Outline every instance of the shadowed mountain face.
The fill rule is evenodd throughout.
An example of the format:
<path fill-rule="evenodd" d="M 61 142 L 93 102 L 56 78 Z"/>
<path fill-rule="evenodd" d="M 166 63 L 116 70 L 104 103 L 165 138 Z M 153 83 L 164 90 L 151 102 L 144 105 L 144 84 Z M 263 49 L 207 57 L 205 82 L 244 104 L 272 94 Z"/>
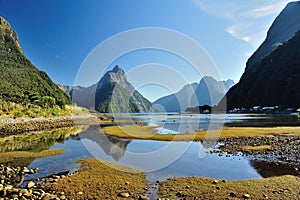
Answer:
<path fill-rule="evenodd" d="M 300 32 L 297 32 L 295 36 L 276 49 L 262 60 L 255 71 L 245 72 L 239 83 L 227 92 L 227 108 L 232 109 L 236 107 L 240 107 L 250 108 L 257 105 L 264 106 L 271 106 L 296 107 L 296 108 L 300 106 L 300 46 Z"/>
<path fill-rule="evenodd" d="M 52 81 L 45 72 L 41 71 L 34 67 L 30 61 L 25 57 L 21 48 L 16 32 L 12 29 L 10 25 L 4 18 L 0 17 L 0 84 L 0 95 L 7 100 L 17 102 L 21 101 L 24 96 L 24 93 L 31 94 L 35 94 L 41 96 L 50 96 L 55 98 L 58 105 L 63 105 L 66 103 L 70 103 L 70 99 L 64 92 L 60 90 L 58 86 L 54 83 Z"/>
<path fill-rule="evenodd" d="M 77 104 L 79 106 L 88 108 L 90 110 L 94 110 L 95 108 L 95 95 L 97 84 L 95 84 L 93 85 L 88 87 L 74 86 L 69 86 L 59 85 L 60 88 L 68 94 L 71 98 L 72 102 Z"/>
<path fill-rule="evenodd" d="M 100 80 L 97 85 L 95 97 L 95 109 L 100 112 L 108 113 L 112 112 L 116 113 L 125 112 L 145 112 L 149 110 L 152 104 L 146 99 L 137 91 L 135 89 L 127 80 L 126 76 L 122 68 L 118 66 L 114 66 L 113 70 L 107 72 Z"/>
<path fill-rule="evenodd" d="M 265 40 L 257 50 L 249 59 L 247 63 L 246 71 L 253 70 L 257 67 L 258 67 L 261 60 L 263 58 L 279 46 L 284 42 L 289 39 L 299 30 L 300 30 L 300 2 L 298 1 L 296 2 L 292 2 L 288 4 L 275 20 L 269 30 L 267 34 L 267 36 Z"/>
<path fill-rule="evenodd" d="M 226 81 L 217 81 L 213 78 L 207 76 L 202 79 L 201 80 L 198 87 L 195 92 L 197 101 L 193 102 L 192 103 L 192 107 L 202 105 L 208 105 L 212 106 L 217 105 L 219 101 L 223 98 L 226 93 L 234 84 L 234 82 L 230 79 Z"/>
<path fill-rule="evenodd" d="M 107 113 L 115 112 L 113 113 L 145 112 L 149 110 L 152 104 L 138 92 L 127 80 L 125 73 L 121 67 L 116 66 L 110 71 L 106 72 L 99 82 L 87 88 L 79 86 L 60 86 L 60 88 L 70 95 L 73 102 L 80 106 L 85 107 L 91 110 L 96 110 L 100 112 Z"/>
<path fill-rule="evenodd" d="M 300 2 L 295 2 L 289 4 L 276 19 L 269 31 L 267 39 L 248 61 L 245 71 L 238 84 L 231 88 L 226 95 L 227 99 L 227 109 L 230 110 L 234 108 L 250 108 L 254 106 L 272 106 L 293 107 L 298 108 L 300 105 L 300 34 Z M 275 40 L 279 42 L 278 38 L 286 41 L 279 45 L 272 51 L 272 49 L 266 47 L 266 44 L 272 44 Z M 258 54 L 263 55 L 263 59 L 255 59 Z M 269 51 L 262 51 L 261 49 L 269 49 Z"/>
<path fill-rule="evenodd" d="M 189 84 L 184 86 L 180 91 L 174 94 L 169 95 L 161 98 L 153 102 L 154 108 L 156 108 L 157 110 L 154 109 L 154 111 L 165 112 L 163 111 L 170 112 L 179 112 L 183 110 L 187 107 L 189 107 L 191 99 L 194 98 L 195 91 L 198 86 L 197 82 L 192 84 Z"/>
<path fill-rule="evenodd" d="M 174 112 L 178 112 L 185 111 L 186 108 L 191 107 L 195 107 L 201 105 L 216 105 L 223 97 L 230 87 L 234 85 L 234 83 L 232 80 L 222 81 L 217 81 L 211 77 L 206 76 L 201 79 L 199 84 L 197 83 L 189 84 L 185 86 L 178 92 L 174 94 L 163 97 L 157 100 L 153 104 L 155 108 L 157 105 L 157 109 L 162 109 L 159 111 Z"/>

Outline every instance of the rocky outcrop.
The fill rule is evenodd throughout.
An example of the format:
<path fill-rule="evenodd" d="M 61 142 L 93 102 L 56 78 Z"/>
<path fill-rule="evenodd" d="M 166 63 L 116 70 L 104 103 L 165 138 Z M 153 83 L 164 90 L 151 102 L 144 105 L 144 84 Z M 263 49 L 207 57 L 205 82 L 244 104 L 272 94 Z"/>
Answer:
<path fill-rule="evenodd" d="M 0 27 L 3 31 L 4 29 L 7 34 L 8 32 L 8 35 L 12 38 L 13 42 L 17 45 L 18 49 L 22 54 L 23 52 L 21 46 L 19 42 L 18 36 L 16 32 L 13 30 L 11 26 L 7 20 L 0 16 Z M 2 35 L 1 35 L 2 37 L 3 42 L 6 39 L 4 34 Z"/>

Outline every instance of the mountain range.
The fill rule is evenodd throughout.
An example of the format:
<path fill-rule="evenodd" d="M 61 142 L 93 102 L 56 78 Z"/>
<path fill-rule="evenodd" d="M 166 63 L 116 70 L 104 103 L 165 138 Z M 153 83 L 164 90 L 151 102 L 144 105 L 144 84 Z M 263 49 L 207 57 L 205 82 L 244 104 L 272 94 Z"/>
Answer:
<path fill-rule="evenodd" d="M 99 112 L 108 113 L 113 112 L 117 113 L 124 112 L 146 112 L 150 110 L 151 104 L 148 100 L 141 95 L 128 81 L 126 77 L 125 73 L 121 67 L 116 65 L 113 69 L 105 73 L 103 77 L 99 81 L 99 82 L 91 86 L 87 87 L 75 86 L 76 87 L 68 86 L 60 86 L 60 88 L 70 95 L 73 102 L 80 106 L 88 108 L 91 110 L 95 110 Z"/>
<path fill-rule="evenodd" d="M 218 103 L 223 97 L 229 89 L 231 87 L 234 85 L 234 81 L 230 79 L 226 81 L 217 81 L 212 77 L 206 76 L 201 79 L 199 83 L 188 84 L 184 86 L 181 90 L 176 93 L 160 98 L 153 103 L 154 108 L 158 111 L 175 112 L 180 112 L 184 111 L 189 107 L 194 107 L 202 105 L 208 105 L 213 106 L 218 104 Z"/>
<path fill-rule="evenodd" d="M 45 96 L 49 96 L 55 98 L 57 105 L 62 106 L 66 104 L 70 104 L 70 99 L 49 77 L 46 73 L 37 69 L 24 55 L 17 35 L 10 25 L 7 20 L 0 16 L 0 85 L 0 97 L 7 101 L 22 103 L 29 96 L 41 97 Z"/>
<path fill-rule="evenodd" d="M 226 95 L 227 107 L 228 111 L 235 108 L 250 108 L 254 106 L 280 106 L 285 108 L 292 107 L 296 108 L 300 107 L 300 31 L 300 1 L 289 3 L 274 21 L 268 32 L 266 39 L 254 54 L 249 59 L 246 65 L 246 69 L 238 83 L 230 89 Z M 224 97 L 221 102 L 222 103 L 226 102 Z"/>
<path fill-rule="evenodd" d="M 201 79 L 199 83 L 188 84 L 176 93 L 161 98 L 153 102 L 154 108 L 161 111 L 172 112 L 180 112 L 189 107 L 194 107 L 204 105 L 214 106 L 214 105 L 227 103 L 227 109 L 230 110 L 234 108 L 250 108 L 254 106 L 271 106 L 292 107 L 296 108 L 300 107 L 300 5 L 300 1 L 289 3 L 277 17 L 268 31 L 266 39 L 247 61 L 245 71 L 236 86 L 232 80 L 222 81 L 218 81 L 211 77 L 206 76 Z M 147 112 L 151 107 L 151 103 L 138 92 L 128 81 L 122 68 L 118 66 L 109 71 L 96 83 L 90 87 L 56 85 L 45 72 L 39 70 L 25 57 L 16 33 L 5 19 L 0 16 L 0 97 L 5 100 L 16 102 L 21 102 L 30 95 L 36 95 L 41 97 L 48 96 L 55 98 L 57 105 L 62 106 L 71 102 L 69 96 L 70 96 L 73 102 L 84 107 L 101 112 Z"/>

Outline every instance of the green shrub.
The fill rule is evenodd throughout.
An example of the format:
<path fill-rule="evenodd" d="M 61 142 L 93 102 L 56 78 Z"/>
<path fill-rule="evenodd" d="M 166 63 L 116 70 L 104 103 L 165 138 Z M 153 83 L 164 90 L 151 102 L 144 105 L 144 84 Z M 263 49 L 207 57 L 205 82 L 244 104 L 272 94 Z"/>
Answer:
<path fill-rule="evenodd" d="M 15 118 L 22 117 L 24 116 L 24 113 L 21 111 L 16 111 L 15 110 L 14 115 Z"/>
<path fill-rule="evenodd" d="M 40 106 L 43 108 L 48 109 L 48 108 L 52 108 L 56 105 L 56 101 L 55 98 L 48 96 L 44 96 L 41 98 L 41 102 Z"/>

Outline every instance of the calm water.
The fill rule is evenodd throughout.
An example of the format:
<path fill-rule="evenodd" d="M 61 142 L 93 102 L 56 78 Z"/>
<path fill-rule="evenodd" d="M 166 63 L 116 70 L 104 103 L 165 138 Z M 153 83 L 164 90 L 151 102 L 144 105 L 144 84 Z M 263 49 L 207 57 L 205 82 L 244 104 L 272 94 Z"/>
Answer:
<path fill-rule="evenodd" d="M 170 142 L 150 141 L 136 140 L 132 141 L 119 139 L 115 137 L 109 137 L 103 134 L 99 125 L 89 127 L 75 136 L 70 136 L 62 143 L 55 143 L 50 149 L 63 149 L 65 154 L 44 158 L 39 158 L 34 160 L 29 166 L 29 168 L 40 167 L 39 173 L 26 178 L 41 177 L 65 171 L 76 171 L 81 166 L 75 161 L 80 159 L 94 157 L 99 159 L 122 164 L 144 171 L 147 175 L 147 179 L 151 184 L 157 180 L 164 180 L 170 177 L 203 176 L 221 179 L 236 180 L 262 177 L 261 173 L 264 169 L 254 161 L 240 155 L 227 157 L 226 154 L 209 153 L 209 149 L 204 149 L 202 143 L 198 142 Z M 175 124 L 184 121 L 187 123 L 198 121 L 197 116 L 192 116 L 178 119 L 178 116 L 167 116 L 167 118 L 160 120 L 162 129 L 179 132 L 179 131 L 169 124 Z M 227 117 L 224 121 L 229 122 L 243 121 L 253 119 L 257 120 L 266 116 L 259 116 L 233 115 Z M 137 116 L 134 120 L 138 119 L 143 122 L 149 120 L 148 116 Z M 219 124 L 220 120 L 216 117 L 214 120 Z M 156 120 L 156 125 L 159 125 L 159 120 Z M 198 118 L 205 118 L 205 116 L 198 116 Z"/>
<path fill-rule="evenodd" d="M 132 124 L 141 123 L 150 126 L 158 126 L 157 131 L 161 134 L 178 134 L 200 130 L 218 129 L 222 127 L 226 123 L 238 122 L 247 121 L 269 119 L 264 115 L 257 115 L 235 114 L 205 114 L 201 115 L 197 114 L 185 114 L 181 115 L 175 114 L 162 115 L 156 114 L 151 114 L 146 115 L 138 115 L 136 114 L 132 115 L 128 114 L 124 116 L 116 116 L 115 118 L 119 120 L 119 121 L 126 120 L 126 124 Z M 123 125 L 121 122 L 119 125 Z"/>
<path fill-rule="evenodd" d="M 81 166 L 74 161 L 83 158 L 96 157 L 96 158 L 112 162 L 117 162 L 146 172 L 148 181 L 153 182 L 157 180 L 164 180 L 171 177 L 200 176 L 232 180 L 254 178 L 260 178 L 261 176 L 252 166 L 249 161 L 241 156 L 236 156 L 226 157 L 225 154 L 221 156 L 217 154 L 208 154 L 203 158 L 199 158 L 199 152 L 202 148 L 201 142 L 169 142 L 147 141 L 137 140 L 133 141 L 125 140 L 121 140 L 111 137 L 106 138 L 106 136 L 100 133 L 98 126 L 90 126 L 87 130 L 80 133 L 78 137 L 68 139 L 62 144 L 56 144 L 50 149 L 63 149 L 65 154 L 44 158 L 39 158 L 33 161 L 29 167 L 31 168 L 40 167 L 40 173 L 30 177 L 40 177 L 64 171 L 73 171 Z"/>

